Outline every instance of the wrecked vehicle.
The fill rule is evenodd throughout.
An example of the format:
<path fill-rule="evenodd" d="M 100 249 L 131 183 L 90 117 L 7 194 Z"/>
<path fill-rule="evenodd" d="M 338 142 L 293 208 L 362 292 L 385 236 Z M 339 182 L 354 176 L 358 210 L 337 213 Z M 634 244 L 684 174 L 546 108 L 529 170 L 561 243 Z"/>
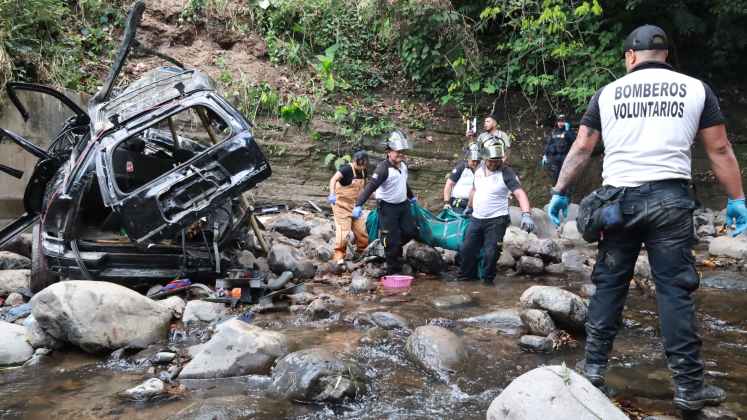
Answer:
<path fill-rule="evenodd" d="M 174 59 L 142 47 L 134 36 L 144 10 L 144 2 L 137 1 L 130 12 L 121 47 L 103 87 L 90 101 L 86 112 L 60 92 L 40 85 L 10 82 L 7 86 L 9 98 L 25 119 L 31 117 L 15 92 L 25 90 L 52 96 L 73 114 L 46 151 L 14 133 L 0 129 L 0 135 L 14 142 L 39 159 L 25 191 L 24 200 L 25 214 L 0 231 L 0 244 L 5 243 L 33 225 L 31 286 L 35 292 L 62 277 L 129 282 L 187 276 L 193 278 L 220 275 L 230 268 L 230 250 L 252 217 L 251 208 L 242 194 L 271 175 L 271 168 L 252 135 L 252 126 L 236 109 L 217 93 L 215 83 L 203 72 L 186 68 Z M 132 49 L 149 52 L 172 62 L 173 66 L 154 69 L 117 93 L 113 87 Z M 1 165 L 0 170 L 20 179 L 23 172 Z"/>

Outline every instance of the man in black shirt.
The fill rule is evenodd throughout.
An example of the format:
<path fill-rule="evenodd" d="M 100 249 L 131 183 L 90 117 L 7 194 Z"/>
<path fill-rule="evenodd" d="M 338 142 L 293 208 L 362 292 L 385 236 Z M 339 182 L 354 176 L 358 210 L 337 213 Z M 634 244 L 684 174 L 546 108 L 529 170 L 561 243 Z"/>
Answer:
<path fill-rule="evenodd" d="M 546 144 L 542 160 L 543 167 L 550 173 L 553 185 L 556 183 L 564 160 L 570 149 L 575 137 L 570 129 L 569 125 L 566 121 L 565 115 L 561 114 L 557 116 L 556 126 L 548 136 L 546 140 Z"/>
<path fill-rule="evenodd" d="M 358 253 L 362 253 L 368 245 L 368 237 L 365 227 L 365 223 L 361 218 L 352 218 L 352 212 L 357 198 L 364 186 L 368 162 L 368 157 L 365 151 L 359 151 L 354 153 L 352 163 L 343 165 L 332 177 L 329 184 L 330 193 L 328 197 L 328 202 L 333 205 L 333 210 L 336 232 L 335 250 L 333 258 L 334 262 L 341 264 L 344 260 L 346 253 L 348 237 L 352 229 L 355 239 Z"/>

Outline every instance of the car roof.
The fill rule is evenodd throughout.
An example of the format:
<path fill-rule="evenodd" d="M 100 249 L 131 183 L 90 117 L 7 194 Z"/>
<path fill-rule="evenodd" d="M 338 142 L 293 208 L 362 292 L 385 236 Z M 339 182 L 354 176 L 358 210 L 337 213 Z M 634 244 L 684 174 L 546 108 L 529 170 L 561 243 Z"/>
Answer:
<path fill-rule="evenodd" d="M 92 134 L 95 138 L 99 134 L 148 111 L 158 108 L 162 104 L 168 102 L 179 97 L 187 96 L 195 92 L 216 90 L 216 84 L 206 73 L 193 69 L 184 69 L 176 67 L 160 67 L 147 72 L 139 79 L 133 82 L 109 101 L 97 105 L 89 109 Z"/>

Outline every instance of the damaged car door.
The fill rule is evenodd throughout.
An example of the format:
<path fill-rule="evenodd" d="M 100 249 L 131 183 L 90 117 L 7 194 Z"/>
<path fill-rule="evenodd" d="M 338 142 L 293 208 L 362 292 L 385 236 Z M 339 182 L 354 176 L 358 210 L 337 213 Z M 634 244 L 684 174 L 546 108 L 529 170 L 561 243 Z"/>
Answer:
<path fill-rule="evenodd" d="M 131 241 L 142 247 L 173 237 L 182 230 L 214 211 L 221 211 L 219 207 L 271 175 L 270 166 L 255 141 L 249 125 L 233 107 L 216 94 L 206 91 L 196 93 L 163 108 L 161 112 L 134 119 L 101 139 L 96 156 L 97 174 L 104 203 L 119 214 L 125 231 Z"/>

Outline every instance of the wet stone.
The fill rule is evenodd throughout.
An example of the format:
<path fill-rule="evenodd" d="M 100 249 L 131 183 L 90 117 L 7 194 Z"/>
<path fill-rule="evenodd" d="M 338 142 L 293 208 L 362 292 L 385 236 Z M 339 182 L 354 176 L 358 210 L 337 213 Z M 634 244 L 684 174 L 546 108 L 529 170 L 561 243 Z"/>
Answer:
<path fill-rule="evenodd" d="M 459 294 L 457 295 L 453 295 L 434 298 L 431 302 L 433 306 L 439 309 L 450 309 L 462 307 L 474 304 L 474 300 L 471 295 L 463 294 Z"/>
<path fill-rule="evenodd" d="M 566 290 L 552 286 L 532 286 L 523 292 L 520 298 L 521 305 L 527 308 L 542 309 L 547 311 L 555 322 L 557 326 L 576 331 L 583 330 L 586 317 L 588 311 L 587 304 L 578 296 Z"/>
<path fill-rule="evenodd" d="M 311 230 L 311 226 L 301 217 L 289 214 L 278 217 L 270 226 L 270 229 L 292 239 L 301 240 L 310 234 Z"/>
<path fill-rule="evenodd" d="M 143 401 L 148 400 L 163 394 L 165 391 L 165 386 L 164 382 L 156 378 L 152 378 L 135 387 L 123 391 L 118 394 L 119 398 L 137 401 Z"/>
<path fill-rule="evenodd" d="M 534 335 L 523 335 L 520 340 L 519 345 L 522 350 L 534 352 L 552 352 L 553 348 L 553 343 L 552 339 L 545 337 Z"/>
<path fill-rule="evenodd" d="M 701 287 L 705 287 L 728 290 L 732 290 L 747 291 L 747 276 L 742 274 L 727 272 L 718 272 L 704 275 L 701 280 Z"/>
<path fill-rule="evenodd" d="M 744 235 L 740 235 L 735 238 L 727 235 L 715 238 L 714 240 L 710 242 L 708 251 L 710 255 L 718 257 L 728 257 L 738 259 L 744 259 L 747 255 L 747 237 Z"/>
<path fill-rule="evenodd" d="M 584 271 L 586 267 L 585 264 L 587 258 L 577 250 L 570 250 L 563 253 L 561 257 L 561 262 L 564 266 L 567 271 L 574 272 L 579 272 Z"/>
<path fill-rule="evenodd" d="M 226 312 L 226 308 L 224 304 L 197 300 L 188 301 L 183 313 L 183 323 L 202 322 L 212 322 L 222 317 Z"/>
<path fill-rule="evenodd" d="M 441 327 L 428 325 L 416 328 L 412 335 L 408 339 L 406 345 L 406 352 L 411 358 L 427 370 L 440 376 L 449 371 L 453 371 L 466 357 L 466 350 L 460 338 L 450 331 Z"/>
<path fill-rule="evenodd" d="M 543 260 L 553 262 L 559 262 L 561 258 L 561 249 L 557 242 L 551 239 L 536 239 L 538 240 L 528 241 L 527 254 L 541 258 Z"/>
<path fill-rule="evenodd" d="M 351 278 L 351 290 L 358 293 L 371 291 L 377 289 L 377 283 L 375 279 L 370 277 L 366 275 L 364 271 L 360 270 L 357 270 L 352 273 Z"/>
<path fill-rule="evenodd" d="M 562 263 L 558 263 L 554 264 L 549 264 L 549 265 L 545 267 L 546 272 L 552 274 L 562 274 L 565 272 L 565 268 Z"/>
<path fill-rule="evenodd" d="M 502 252 L 497 262 L 497 267 L 507 269 L 514 268 L 516 264 L 516 261 L 510 252 L 506 251 L 507 252 Z"/>
<path fill-rule="evenodd" d="M 492 328 L 496 328 L 499 332 L 510 335 L 514 335 L 519 334 L 522 330 L 524 325 L 519 312 L 517 309 L 502 309 L 474 317 L 465 318 L 459 321 L 464 323 L 473 324 Z"/>
<path fill-rule="evenodd" d="M 415 271 L 431 274 L 440 274 L 445 268 L 445 264 L 441 255 L 436 249 L 428 245 L 414 241 L 410 241 L 404 248 L 404 253 L 405 257 Z"/>
<path fill-rule="evenodd" d="M 404 318 L 398 315 L 388 312 L 375 312 L 371 314 L 371 321 L 376 325 L 381 328 L 386 330 L 399 329 L 409 329 L 409 322 Z"/>
<path fill-rule="evenodd" d="M 545 310 L 532 309 L 528 309 L 521 312 L 521 319 L 529 331 L 529 333 L 533 335 L 546 337 L 556 330 L 555 324 L 549 314 Z"/>
<path fill-rule="evenodd" d="M 540 274 L 544 272 L 544 267 L 542 259 L 535 257 L 526 256 L 522 256 L 519 260 L 517 265 L 517 269 L 520 273 L 527 274 Z"/>
<path fill-rule="evenodd" d="M 702 410 L 695 416 L 695 420 L 739 420 L 740 418 L 738 415 L 726 408 L 722 407 L 707 407 Z"/>

